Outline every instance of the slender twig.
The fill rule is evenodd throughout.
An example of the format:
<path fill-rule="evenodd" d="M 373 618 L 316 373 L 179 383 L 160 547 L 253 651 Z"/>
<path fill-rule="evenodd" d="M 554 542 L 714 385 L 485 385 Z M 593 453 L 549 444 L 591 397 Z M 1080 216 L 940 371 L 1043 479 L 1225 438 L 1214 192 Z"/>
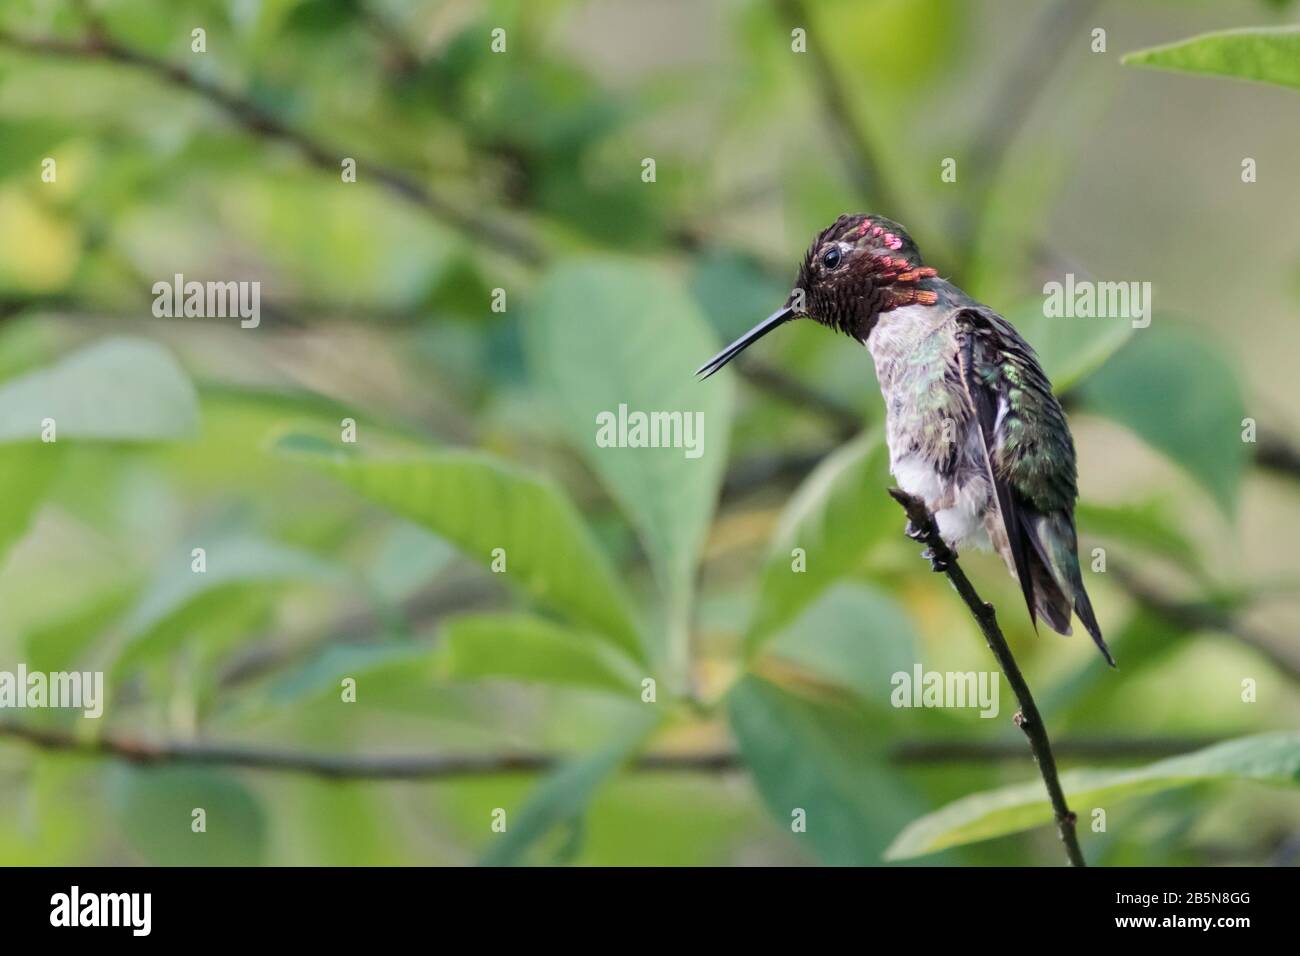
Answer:
<path fill-rule="evenodd" d="M 740 372 L 745 379 L 759 389 L 793 407 L 820 417 L 830 426 L 841 441 L 846 440 L 862 430 L 864 418 L 861 412 L 836 398 L 787 374 L 778 368 L 757 359 L 741 359 Z"/>
<path fill-rule="evenodd" d="M 1264 470 L 1279 474 L 1300 481 L 1300 449 L 1281 436 L 1274 433 L 1259 433 L 1255 460 L 1256 466 Z"/>
<path fill-rule="evenodd" d="M 829 454 L 825 448 L 817 447 L 807 451 L 784 451 L 776 453 L 752 455 L 735 461 L 728 469 L 724 478 L 721 494 L 722 502 L 728 503 L 751 492 L 761 489 L 796 484 L 804 479 Z"/>
<path fill-rule="evenodd" d="M 25 52 L 71 58 L 95 58 L 137 67 L 213 103 L 250 133 L 264 138 L 279 139 L 296 147 L 313 164 L 334 173 L 341 156 L 350 154 L 327 146 L 280 121 L 251 100 L 194 75 L 182 67 L 132 49 L 109 38 L 97 21 L 92 20 L 90 34 L 80 40 L 20 36 L 0 29 L 0 44 Z M 502 251 L 532 265 L 545 260 L 543 251 L 529 240 L 475 214 L 455 208 L 403 172 L 390 167 L 367 163 L 375 178 L 391 190 L 480 242 L 496 243 Z M 878 183 L 883 181 L 874 152 L 849 112 L 843 90 L 820 48 L 816 48 L 819 87 L 833 108 L 834 117 L 847 141 L 853 143 L 860 180 Z M 825 416 L 838 429 L 844 429 L 849 421 L 845 404 L 770 370 L 754 369 L 748 377 L 755 385 L 781 397 L 800 395 L 801 405 Z M 1026 106 L 1019 93 L 1009 94 L 998 100 L 984 128 L 1003 130 L 995 138 L 988 133 L 971 148 L 985 166 L 993 162 L 1000 146 L 1008 140 L 1008 117 L 1022 117 Z M 1257 457 L 1259 467 L 1300 480 L 1300 450 L 1277 435 L 1261 435 Z M 78 307 L 60 295 L 45 299 L 0 301 L 0 318 L 30 306 Z M 787 11 L 806 23 L 810 17 L 800 0 L 784 0 Z M 1012 72 L 1006 88 L 1012 90 L 1029 84 L 1018 83 L 1024 68 Z M 1042 23 L 1059 22 L 1062 12 L 1044 16 Z M 1071 20 L 1077 11 L 1072 1 L 1058 4 L 1058 8 L 1072 7 Z M 396 321 L 409 322 L 410 314 L 397 316 Z M 1077 4 L 1080 9 L 1092 6 L 1092 0 Z M 358 308 L 368 314 L 386 310 Z M 1031 58 L 1035 64 L 1044 62 L 1040 57 Z"/>
<path fill-rule="evenodd" d="M 288 640 L 266 637 L 248 642 L 247 649 L 234 657 L 218 670 L 216 681 L 219 688 L 227 690 L 242 686 L 335 645 L 374 644 L 376 635 L 383 631 L 385 623 L 372 608 L 366 608 L 340 620 L 323 634 Z M 426 631 L 442 618 L 456 613 L 490 606 L 501 597 L 500 585 L 482 578 L 451 575 L 445 580 L 440 580 L 409 597 L 395 610 L 395 618 Z"/>
<path fill-rule="evenodd" d="M 0 736 L 18 740 L 43 750 L 112 758 L 138 765 L 213 765 L 285 773 L 303 773 L 328 779 L 423 780 L 520 773 L 537 773 L 553 769 L 565 759 L 559 754 L 528 751 L 480 754 L 427 754 L 362 756 L 329 754 L 198 741 L 166 742 L 109 734 L 96 738 L 85 738 L 60 730 L 27 726 L 11 722 L 0 722 Z M 730 751 L 645 754 L 630 765 L 636 770 L 659 772 L 723 772 L 740 767 L 738 755 Z"/>
<path fill-rule="evenodd" d="M 840 435 L 849 423 L 847 405 L 807 384 L 786 378 L 779 383 L 771 381 L 766 369 L 756 372 L 750 367 L 744 377 L 748 382 L 780 399 L 793 399 L 794 394 L 805 393 L 816 396 L 816 400 L 804 404 L 811 412 L 822 417 Z M 1281 435 L 1270 432 L 1260 432 L 1254 464 L 1260 470 L 1300 481 L 1300 448 Z M 837 448 L 839 444 L 829 444 L 823 447 L 785 454 L 789 461 L 783 460 L 782 455 L 765 456 L 765 470 L 775 477 L 800 477 Z M 742 472 L 751 468 L 752 463 L 741 461 L 734 467 Z M 862 428 L 865 419 L 858 417 L 856 431 Z"/>
<path fill-rule="evenodd" d="M 975 619 L 1020 705 L 1014 721 L 1025 734 L 1045 784 L 1057 824 L 1058 833 L 1065 847 L 1070 864 L 1076 867 L 1087 866 L 1077 839 L 1075 814 L 1069 809 L 1060 782 L 1047 731 L 1029 688 L 997 623 L 994 607 L 980 598 L 957 562 L 957 555 L 942 538 L 933 516 L 919 498 L 894 487 L 889 492 L 903 508 L 918 539 L 925 542 L 937 567 L 941 567 Z"/>
<path fill-rule="evenodd" d="M 1095 11 L 1099 0 L 1054 0 L 1043 8 L 1025 39 L 1018 44 L 1018 53 L 1002 80 L 976 130 L 975 138 L 968 150 L 969 165 L 974 164 L 985 181 L 999 168 L 1001 157 L 1008 151 L 1027 119 L 1033 105 L 1044 89 L 1048 75 L 1061 63 L 1063 51 L 1072 44 L 1078 45 L 1082 42 L 1077 28 Z"/>
<path fill-rule="evenodd" d="M 332 780 L 434 780 L 504 774 L 541 773 L 563 762 L 563 755 L 533 750 L 478 754 L 412 754 L 366 755 L 330 754 L 205 741 L 161 741 L 115 733 L 90 738 L 61 729 L 29 726 L 9 720 L 0 722 L 0 737 L 19 741 L 39 750 L 113 759 L 140 766 L 202 765 L 284 773 L 305 774 Z M 1029 755 L 1022 747 L 999 741 L 919 740 L 899 742 L 890 754 L 893 761 L 901 765 L 965 763 L 1021 759 Z M 1056 749 L 1062 756 L 1119 760 L 1167 756 L 1199 749 L 1216 741 L 1178 738 L 1083 738 L 1058 742 Z M 686 752 L 654 752 L 643 755 L 628 766 L 640 772 L 728 773 L 744 769 L 745 763 L 737 752 L 727 749 Z"/>
<path fill-rule="evenodd" d="M 78 40 L 21 36 L 0 29 L 0 44 L 28 53 L 84 60 L 100 60 L 139 69 L 178 89 L 195 94 L 223 111 L 229 118 L 253 136 L 283 142 L 295 148 L 311 165 L 338 176 L 343 157 L 357 155 L 352 151 L 335 148 L 286 123 L 250 99 L 176 64 L 122 44 L 96 27 L 90 33 Z M 360 171 L 392 193 L 477 242 L 514 257 L 527 265 L 540 265 L 545 259 L 542 249 L 527 238 L 473 210 L 466 209 L 437 194 L 403 170 L 357 158 Z"/>
<path fill-rule="evenodd" d="M 961 240 L 956 245 L 964 252 L 954 274 L 963 275 L 976 248 L 974 240 L 1005 158 L 1038 99 L 1046 87 L 1049 74 L 1062 62 L 1064 53 L 1070 44 L 1081 44 L 1083 35 L 1078 28 L 1095 10 L 1098 0 L 1053 0 L 1039 15 L 1025 40 L 1019 44 L 1019 51 L 1011 67 L 1005 74 L 966 152 L 964 181 L 966 193 L 974 198 L 974 215 L 956 227 Z"/>
<path fill-rule="evenodd" d="M 1286 649 L 1288 642 L 1264 634 L 1248 626 L 1236 616 L 1208 602 L 1181 602 L 1162 593 L 1128 568 L 1112 562 L 1109 573 L 1125 591 L 1146 609 L 1174 626 L 1188 631 L 1211 630 L 1229 634 L 1253 648 L 1280 670 L 1294 679 L 1300 680 L 1300 655 Z"/>
<path fill-rule="evenodd" d="M 897 219 L 905 219 L 905 213 L 900 205 L 897 194 L 884 173 L 884 168 L 869 139 L 860 127 L 853 113 L 849 98 L 822 39 L 813 28 L 811 12 L 802 0 L 780 0 L 779 6 L 789 27 L 803 27 L 809 34 L 807 51 L 818 96 L 845 164 L 858 192 L 873 203 L 875 208 Z"/>
<path fill-rule="evenodd" d="M 421 68 L 422 57 L 419 51 L 402 32 L 400 28 L 392 23 L 379 11 L 364 3 L 359 3 L 355 9 L 360 25 L 382 45 L 388 67 L 400 77 L 411 77 Z"/>
<path fill-rule="evenodd" d="M 1061 758 L 1096 759 L 1109 761 L 1162 758 L 1196 751 L 1220 742 L 1219 738 L 1179 737 L 1083 738 L 1056 740 L 1052 753 Z M 902 741 L 891 749 L 890 760 L 902 765 L 925 764 L 969 763 L 976 764 L 992 761 L 1017 760 L 1033 755 L 1026 752 L 1023 744 L 1015 740 L 979 741 L 934 739 Z"/>

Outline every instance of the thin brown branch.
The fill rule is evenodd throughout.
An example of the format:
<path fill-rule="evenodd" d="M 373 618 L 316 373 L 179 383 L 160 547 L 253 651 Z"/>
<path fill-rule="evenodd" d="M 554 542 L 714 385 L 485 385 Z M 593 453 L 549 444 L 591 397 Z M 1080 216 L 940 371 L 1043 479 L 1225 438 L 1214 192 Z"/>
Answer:
<path fill-rule="evenodd" d="M 1109 573 L 1129 595 L 1149 611 L 1173 625 L 1188 631 L 1208 630 L 1226 633 L 1253 648 L 1292 679 L 1300 680 L 1300 655 L 1286 649 L 1288 642 L 1268 636 L 1248 626 L 1237 616 L 1207 602 L 1181 602 L 1162 593 L 1126 567 L 1112 562 Z"/>
<path fill-rule="evenodd" d="M 999 158 L 1007 152 L 1027 119 L 1033 105 L 1042 93 L 1048 76 L 1060 64 L 1065 50 L 1082 42 L 1077 29 L 1094 13 L 1099 0 L 1054 0 L 1043 8 L 1025 39 L 1019 44 L 1018 55 L 1006 73 L 978 127 L 976 137 L 969 150 L 971 160 L 987 171 L 1000 165 Z"/>
<path fill-rule="evenodd" d="M 115 733 L 91 739 L 62 729 L 34 727 L 11 721 L 0 721 L 0 739 L 6 738 L 43 751 L 112 759 L 139 766 L 200 765 L 316 776 L 331 780 L 433 780 L 506 774 L 542 773 L 556 767 L 565 757 L 554 753 L 531 751 L 476 754 L 431 754 L 341 755 L 203 741 L 161 741 Z M 993 760 L 1019 760 L 1029 756 L 1024 747 L 1007 743 L 951 740 L 901 741 L 890 754 L 893 761 L 902 765 L 961 763 L 983 763 Z M 1082 738 L 1058 742 L 1056 749 L 1062 756 L 1090 759 L 1120 760 L 1161 757 L 1192 751 L 1217 741 L 1187 738 Z M 629 765 L 637 772 L 688 773 L 728 773 L 744 769 L 744 762 L 736 751 L 723 749 L 688 752 L 657 752 L 645 754 Z"/>
<path fill-rule="evenodd" d="M 1266 432 L 1259 435 L 1255 459 L 1256 466 L 1264 470 L 1285 476 L 1295 480 L 1300 480 L 1300 448 L 1289 442 L 1282 436 L 1275 433 Z"/>
<path fill-rule="evenodd" d="M 942 538 L 933 516 L 919 498 L 896 488 L 889 492 L 903 508 L 916 537 L 927 545 L 936 569 L 942 569 L 970 611 L 1021 706 L 1014 720 L 1025 734 L 1046 787 L 1057 824 L 1057 830 L 1071 865 L 1077 867 L 1086 866 L 1076 833 L 1076 816 L 1069 808 L 1061 786 L 1048 734 L 1031 692 L 997 623 L 994 607 L 980 598 L 957 562 L 957 556 Z"/>
<path fill-rule="evenodd" d="M 1099 760 L 1109 761 L 1157 759 L 1192 752 L 1222 742 L 1220 738 L 1185 737 L 1082 737 L 1055 741 L 1053 754 L 1064 759 Z M 893 762 L 905 765 L 924 764 L 979 763 L 1020 760 L 1030 755 L 1019 741 L 972 741 L 935 739 L 902 741 L 891 750 L 890 757 Z"/>
<path fill-rule="evenodd" d="M 371 178 L 387 190 L 474 241 L 511 256 L 528 265 L 539 265 L 546 259 L 542 250 L 527 238 L 473 210 L 466 209 L 437 194 L 409 174 L 393 167 L 360 159 L 355 150 L 335 148 L 286 123 L 249 98 L 228 89 L 181 66 L 120 43 L 94 27 L 82 40 L 21 36 L 0 29 L 0 45 L 33 54 L 81 60 L 99 60 L 139 69 L 175 88 L 199 96 L 227 115 L 234 122 L 254 137 L 282 142 L 294 148 L 312 165 L 335 176 L 340 174 L 343 157 L 357 158 L 360 179 Z"/>
<path fill-rule="evenodd" d="M 224 665 L 217 674 L 217 684 L 223 691 L 242 686 L 297 662 L 328 647 L 341 644 L 356 645 L 372 643 L 385 624 L 371 607 L 342 618 L 324 634 L 292 640 L 267 638 L 250 641 L 247 649 Z M 479 576 L 469 577 L 453 575 L 446 580 L 437 582 L 406 599 L 397 611 L 397 617 L 408 626 L 429 629 L 442 618 L 455 613 L 490 606 L 502 596 L 500 586 Z"/>
<path fill-rule="evenodd" d="M 834 431 L 839 440 L 846 440 L 861 431 L 864 425 L 863 414 L 835 397 L 806 384 L 775 367 L 756 359 L 744 359 L 739 363 L 741 375 L 751 384 L 768 394 L 796 408 L 821 417 Z"/>
<path fill-rule="evenodd" d="M 1018 136 L 1034 105 L 1045 88 L 1051 72 L 1058 66 L 1070 44 L 1082 43 L 1084 37 L 1079 28 L 1095 10 L 1099 0 L 1055 0 L 1039 14 L 1034 26 L 1020 46 L 1018 55 L 1002 81 L 966 152 L 965 192 L 974 198 L 975 208 L 956 225 L 962 257 L 955 274 L 961 276 L 968 267 L 975 248 L 975 237 L 1008 151 Z"/>
<path fill-rule="evenodd" d="M 816 93 L 825 113 L 843 162 L 862 197 L 872 203 L 874 208 L 896 219 L 904 220 L 905 213 L 870 140 L 860 126 L 851 107 L 848 93 L 813 23 L 814 18 L 804 0 L 779 0 L 778 5 L 789 27 L 806 29 L 808 36 L 807 55 L 812 66 Z"/>
<path fill-rule="evenodd" d="M 731 465 L 725 475 L 721 495 L 723 502 L 729 503 L 735 499 L 762 488 L 798 484 L 828 455 L 827 449 L 815 448 L 807 451 L 796 451 L 754 455 L 738 460 Z"/>
<path fill-rule="evenodd" d="M 83 738 L 63 730 L 32 727 L 10 722 L 0 722 L 0 738 L 18 740 L 41 750 L 110 758 L 141 766 L 178 765 L 221 766 L 260 771 L 306 774 L 332 780 L 429 780 L 548 771 L 563 762 L 563 755 L 528 751 L 480 754 L 338 755 L 200 741 L 168 742 L 111 734 L 95 738 Z M 634 761 L 631 768 L 646 772 L 724 772 L 740 767 L 739 758 L 731 751 L 684 753 L 649 753 Z"/>

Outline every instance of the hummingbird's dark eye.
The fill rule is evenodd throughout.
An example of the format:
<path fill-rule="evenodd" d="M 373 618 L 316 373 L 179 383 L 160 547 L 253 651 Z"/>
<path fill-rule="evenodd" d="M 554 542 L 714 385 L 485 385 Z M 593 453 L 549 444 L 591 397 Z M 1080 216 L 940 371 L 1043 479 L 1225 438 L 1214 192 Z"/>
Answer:
<path fill-rule="evenodd" d="M 823 266 L 828 270 L 833 270 L 838 266 L 842 258 L 841 251 L 837 248 L 832 248 L 825 253 L 822 259 Z"/>

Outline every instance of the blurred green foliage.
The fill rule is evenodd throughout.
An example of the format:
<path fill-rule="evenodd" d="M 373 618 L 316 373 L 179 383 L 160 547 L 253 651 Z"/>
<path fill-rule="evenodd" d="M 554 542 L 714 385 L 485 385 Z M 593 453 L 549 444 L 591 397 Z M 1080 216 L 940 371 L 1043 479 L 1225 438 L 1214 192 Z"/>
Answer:
<path fill-rule="evenodd" d="M 901 669 L 991 670 L 975 624 L 899 533 L 870 362 L 847 342 L 803 323 L 704 385 L 690 374 L 717 346 L 781 303 L 808 236 L 841 212 L 872 209 L 904 220 L 937 267 L 1016 321 L 1070 405 L 1084 477 L 1079 520 L 1088 585 L 1123 670 L 1108 671 L 1085 640 L 1033 635 L 1012 582 L 992 557 L 962 556 L 981 593 L 995 604 L 1057 741 L 1201 736 L 1241 738 L 1166 761 L 1061 757 L 1093 863 L 1271 863 L 1295 858 L 1299 696 L 1288 650 L 1240 640 L 1239 617 L 1295 629 L 1260 583 L 1300 579 L 1290 542 L 1300 529 L 1294 486 L 1259 478 L 1242 420 L 1297 398 L 1293 384 L 1257 374 L 1226 342 L 1252 320 L 1159 305 L 1153 325 L 1044 317 L 1041 284 L 1066 269 L 1201 280 L 1162 246 L 1179 222 L 1122 223 L 1057 212 L 1079 186 L 1090 116 L 1129 116 L 1148 76 L 1088 50 L 1088 30 L 1046 39 L 1022 27 L 1037 4 L 914 2 L 631 4 L 447 0 L 153 0 L 59 5 L 19 0 L 0 17 L 0 380 L 1 667 L 104 669 L 110 697 L 101 727 L 46 711 L 19 719 L 70 734 L 187 742 L 234 741 L 315 755 L 556 753 L 553 770 L 398 781 L 335 781 L 228 767 L 138 766 L 0 741 L 0 862 L 10 863 L 875 863 L 908 857 L 955 864 L 1059 863 L 1041 785 L 1028 761 L 905 762 L 900 745 L 929 739 L 972 748 L 1020 739 L 1004 714 L 891 708 L 890 676 Z M 963 152 L 996 102 L 1011 40 L 1056 43 L 1038 106 L 996 169 Z M 1133 62 L 1285 83 L 1291 33 L 1258 31 L 1134 54 Z M 149 288 L 175 276 L 262 282 L 263 323 L 151 317 Z M 597 447 L 596 415 L 619 408 L 703 413 L 705 453 Z M 1245 2 L 1189 11 L 1152 3 L 1105 11 L 1112 44 L 1226 25 L 1269 8 Z M 1211 193 L 1136 180 L 1094 141 L 1105 188 L 1129 208 L 1167 193 L 1197 221 L 1240 199 L 1235 165 Z M 187 72 L 184 84 L 162 70 L 107 62 L 94 47 L 35 51 L 21 37 L 80 44 L 90 30 Z M 734 767 L 665 772 L 631 766 L 645 755 L 734 754 Z M 1157 583 L 1183 617 L 1146 606 L 1114 569 Z M 1109 257 L 1116 236 L 1145 225 L 1146 256 Z M 843 146 L 872 145 L 880 166 L 872 183 Z M 792 15 L 828 68 L 791 49 Z M 950 155 L 963 171 L 954 185 L 936 173 Z M 843 86 L 845 112 L 829 108 L 827 82 Z M 1108 810 L 1107 832 L 1088 829 L 1094 806 Z M 795 476 L 774 459 L 817 458 Z M 1232 115 L 1246 99 L 1195 104 Z M 207 53 L 190 51 L 194 27 L 206 29 Z M 40 441 L 43 419 L 57 421 L 57 443 Z M 207 809 L 207 834 L 190 830 L 197 806 Z M 903 208 L 873 209 L 885 186 Z M 356 158 L 356 184 L 333 170 Z M 525 236 L 532 256 L 498 237 Z M 1276 314 L 1294 325 L 1294 296 Z"/>

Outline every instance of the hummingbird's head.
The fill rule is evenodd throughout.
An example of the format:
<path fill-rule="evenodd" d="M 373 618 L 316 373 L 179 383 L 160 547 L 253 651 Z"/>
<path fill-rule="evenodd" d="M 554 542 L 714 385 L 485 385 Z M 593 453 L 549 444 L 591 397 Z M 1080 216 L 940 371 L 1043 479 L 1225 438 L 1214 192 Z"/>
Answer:
<path fill-rule="evenodd" d="M 937 270 L 923 265 L 917 246 L 900 225 L 881 216 L 843 215 L 814 239 L 805 256 L 795 286 L 784 306 L 712 358 L 696 372 L 706 378 L 773 329 L 795 318 L 809 318 L 864 342 L 882 313 L 911 304 L 932 305 L 939 299 L 936 292 L 923 287 L 923 280 L 936 276 Z"/>

